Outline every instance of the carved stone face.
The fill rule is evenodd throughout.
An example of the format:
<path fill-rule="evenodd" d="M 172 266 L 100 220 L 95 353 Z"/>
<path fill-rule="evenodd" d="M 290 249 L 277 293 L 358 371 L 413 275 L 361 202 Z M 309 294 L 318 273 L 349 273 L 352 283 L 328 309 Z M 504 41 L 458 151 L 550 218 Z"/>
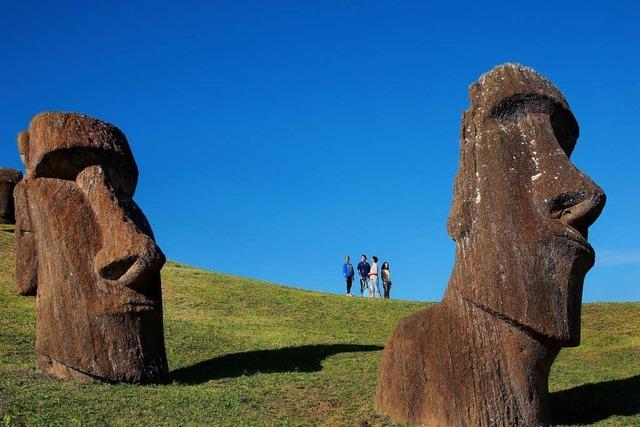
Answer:
<path fill-rule="evenodd" d="M 55 363 L 87 375 L 113 381 L 147 382 L 159 380 L 167 371 L 163 334 L 160 271 L 166 259 L 155 242 L 147 220 L 132 199 L 137 181 L 137 169 L 125 137 L 116 127 L 82 115 L 66 113 L 44 113 L 33 118 L 28 131 L 19 135 L 19 149 L 27 170 L 26 178 L 16 187 L 17 221 L 16 233 L 18 246 L 17 279 L 18 290 L 24 294 L 37 295 L 37 353 Z"/>
<path fill-rule="evenodd" d="M 504 317 L 530 331 L 558 341 L 563 346 L 578 345 L 580 336 L 580 313 L 583 281 L 586 273 L 594 263 L 594 251 L 587 241 L 587 229 L 598 217 L 605 203 L 604 192 L 570 162 L 569 158 L 578 137 L 578 126 L 562 94 L 543 77 L 532 70 L 521 66 L 508 64 L 493 70 L 470 88 L 472 106 L 464 115 L 463 121 L 460 171 L 456 179 L 454 202 L 449 222 L 449 234 L 456 240 L 457 252 L 452 290 L 484 309 Z"/>
<path fill-rule="evenodd" d="M 0 168 L 0 224 L 15 224 L 13 192 L 15 186 L 22 178 L 22 174 L 19 170 L 4 168 Z"/>

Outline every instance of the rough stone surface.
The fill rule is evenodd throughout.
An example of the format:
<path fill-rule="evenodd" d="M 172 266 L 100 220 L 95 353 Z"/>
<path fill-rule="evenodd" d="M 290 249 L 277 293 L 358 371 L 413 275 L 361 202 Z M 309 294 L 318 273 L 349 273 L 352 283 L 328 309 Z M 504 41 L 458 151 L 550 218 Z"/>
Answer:
<path fill-rule="evenodd" d="M 132 199 L 137 181 L 137 168 L 126 139 L 120 130 L 109 124 L 83 115 L 70 113 L 44 113 L 33 117 L 28 130 L 18 136 L 19 151 L 26 168 L 26 176 L 15 188 L 17 257 L 16 287 L 21 295 L 37 295 L 37 322 L 36 347 L 39 368 L 60 378 L 85 381 L 95 379 L 117 382 L 157 382 L 163 379 L 168 370 L 164 344 L 160 271 L 165 261 L 164 255 L 156 244 L 149 224 L 141 211 Z"/>
<path fill-rule="evenodd" d="M 6 168 L 0 168 L 0 224 L 15 224 L 15 219 L 14 210 L 13 191 L 15 186 L 22 178 L 22 173 L 18 170 Z"/>
<path fill-rule="evenodd" d="M 394 421 L 427 425 L 534 426 L 549 424 L 548 377 L 550 368 L 561 347 L 579 345 L 582 288 L 585 275 L 594 263 L 594 251 L 587 241 L 587 230 L 600 214 L 605 202 L 604 192 L 568 160 L 579 134 L 578 126 L 562 94 L 546 79 L 531 69 L 506 63 L 491 70 L 470 87 L 470 108 L 463 114 L 460 166 L 455 182 L 453 203 L 447 230 L 456 243 L 455 265 L 443 300 L 434 307 L 418 312 L 398 324 L 385 349 L 380 369 L 376 397 L 376 408 Z"/>

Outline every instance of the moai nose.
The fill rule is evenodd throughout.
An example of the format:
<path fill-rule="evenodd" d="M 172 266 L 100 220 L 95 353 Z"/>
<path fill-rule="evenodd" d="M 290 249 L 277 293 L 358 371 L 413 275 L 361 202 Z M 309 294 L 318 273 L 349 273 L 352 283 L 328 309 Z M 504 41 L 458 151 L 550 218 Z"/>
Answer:
<path fill-rule="evenodd" d="M 165 261 L 165 257 L 158 247 L 151 239 L 132 239 L 130 244 L 125 247 L 110 244 L 98 252 L 95 258 L 95 269 L 102 279 L 111 281 L 115 281 L 119 284 L 134 289 L 138 289 L 142 287 L 153 274 L 159 272 Z"/>
<path fill-rule="evenodd" d="M 585 199 L 572 206 L 570 206 L 564 209 L 560 217 L 560 221 L 564 224 L 569 226 L 576 230 L 586 239 L 588 236 L 588 228 L 593 224 L 600 214 L 604 206 L 606 197 L 605 197 L 604 193 L 597 194 L 593 193 L 587 195 Z"/>
<path fill-rule="evenodd" d="M 601 213 L 606 202 L 606 196 L 602 189 L 595 184 L 590 180 L 586 179 L 580 190 L 560 194 L 549 201 L 549 207 L 551 215 L 565 225 L 570 227 L 580 233 L 585 240 L 588 236 L 588 228 L 594 223 Z"/>
<path fill-rule="evenodd" d="M 96 255 L 94 261 L 94 267 L 97 274 L 104 280 L 115 281 L 119 284 L 135 289 L 143 285 L 151 275 L 160 271 L 165 261 L 164 255 L 151 236 L 143 231 L 139 225 L 135 223 L 125 205 L 134 203 L 131 201 L 121 202 L 109 184 L 104 172 L 100 166 L 89 166 L 78 175 L 76 181 L 85 194 L 101 227 L 102 237 L 102 246 Z"/>

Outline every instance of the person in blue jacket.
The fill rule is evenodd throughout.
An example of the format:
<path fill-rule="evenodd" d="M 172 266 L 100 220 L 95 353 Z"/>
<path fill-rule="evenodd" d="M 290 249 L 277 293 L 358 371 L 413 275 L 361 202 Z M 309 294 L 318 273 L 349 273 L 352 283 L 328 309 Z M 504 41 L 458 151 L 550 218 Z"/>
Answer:
<path fill-rule="evenodd" d="M 360 285 L 361 297 L 363 297 L 365 289 L 368 289 L 370 265 L 367 261 L 367 257 L 364 255 L 361 256 L 361 261 L 358 265 L 358 269 L 360 280 Z"/>
<path fill-rule="evenodd" d="M 344 259 L 343 272 L 343 276 L 345 277 L 347 290 L 347 296 L 352 296 L 351 289 L 355 272 L 353 266 L 350 262 L 350 257 L 346 255 Z"/>

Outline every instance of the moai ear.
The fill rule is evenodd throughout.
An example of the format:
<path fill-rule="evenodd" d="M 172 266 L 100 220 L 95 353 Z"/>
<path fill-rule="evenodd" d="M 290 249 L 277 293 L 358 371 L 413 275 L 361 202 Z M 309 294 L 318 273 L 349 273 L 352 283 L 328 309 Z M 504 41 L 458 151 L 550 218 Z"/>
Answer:
<path fill-rule="evenodd" d="M 29 208 L 29 202 L 26 189 L 27 183 L 23 180 L 18 183 L 14 190 L 15 215 L 16 221 L 15 235 L 16 241 L 16 289 L 19 294 L 25 296 L 35 296 L 37 292 L 38 272 L 38 262 L 36 242 L 36 237 L 32 225 Z"/>

